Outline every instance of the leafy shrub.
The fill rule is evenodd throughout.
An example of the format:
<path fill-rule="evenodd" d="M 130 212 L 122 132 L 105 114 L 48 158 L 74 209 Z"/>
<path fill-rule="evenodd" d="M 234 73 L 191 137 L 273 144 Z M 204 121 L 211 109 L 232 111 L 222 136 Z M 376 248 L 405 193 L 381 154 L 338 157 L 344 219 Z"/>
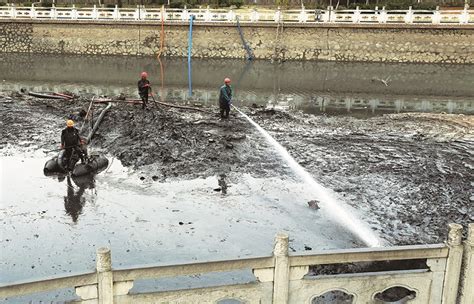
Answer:
<path fill-rule="evenodd" d="M 443 6 L 448 7 L 464 7 L 464 1 L 451 1 L 453 2 L 444 3 Z"/>
<path fill-rule="evenodd" d="M 232 5 L 236 7 L 236 8 L 240 8 L 244 3 L 244 1 L 242 0 L 231 0 L 230 3 Z"/>
<path fill-rule="evenodd" d="M 184 7 L 186 4 L 186 2 L 182 0 L 172 0 L 170 3 L 169 7 L 172 8 L 184 8 Z"/>
<path fill-rule="evenodd" d="M 430 2 L 422 2 L 420 3 L 416 3 L 412 5 L 413 9 L 424 10 L 435 10 L 438 5 L 436 3 Z"/>

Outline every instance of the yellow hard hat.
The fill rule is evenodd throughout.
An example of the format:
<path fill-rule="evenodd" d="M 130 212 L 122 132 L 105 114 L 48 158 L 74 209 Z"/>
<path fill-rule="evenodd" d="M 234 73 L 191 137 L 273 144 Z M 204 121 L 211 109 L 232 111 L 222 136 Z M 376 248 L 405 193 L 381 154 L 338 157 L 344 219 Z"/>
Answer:
<path fill-rule="evenodd" d="M 69 127 L 73 127 L 74 125 L 74 121 L 72 120 L 67 120 L 66 124 L 68 128 Z"/>

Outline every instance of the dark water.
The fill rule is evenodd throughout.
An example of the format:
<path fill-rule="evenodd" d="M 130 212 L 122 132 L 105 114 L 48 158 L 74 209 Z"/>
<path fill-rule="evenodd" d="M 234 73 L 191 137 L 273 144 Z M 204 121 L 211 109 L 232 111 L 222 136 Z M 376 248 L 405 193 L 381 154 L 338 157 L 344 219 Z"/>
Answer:
<path fill-rule="evenodd" d="M 160 66 L 156 58 L 114 57 L 47 56 L 8 54 L 1 54 L 0 59 L 0 90 L 11 89 L 18 90 L 23 87 L 34 91 L 70 91 L 80 94 L 86 93 L 112 96 L 124 93 L 131 97 L 136 97 L 136 82 L 141 71 L 147 71 L 155 90 L 164 100 L 171 101 L 193 100 L 191 101 L 216 104 L 218 89 L 224 77 L 232 77 L 237 100 L 245 104 L 256 104 L 293 109 L 301 109 L 309 113 L 348 114 L 370 115 L 386 113 L 419 111 L 424 112 L 474 113 L 474 65 L 394 64 L 370 63 L 296 62 L 274 64 L 266 61 L 248 62 L 240 60 L 192 60 L 192 83 L 193 95 L 189 96 L 187 62 L 183 59 L 164 59 L 163 84 L 161 80 Z M 387 86 L 381 80 L 386 80 Z"/>
<path fill-rule="evenodd" d="M 40 151 L 32 154 L 1 157 L 1 189 L 0 220 L 1 226 L 0 249 L 0 283 L 38 279 L 46 276 L 79 272 L 94 269 L 95 250 L 105 245 L 112 249 L 114 267 L 123 267 L 152 263 L 170 263 L 225 259 L 252 256 L 271 255 L 274 235 L 280 231 L 287 231 L 292 237 L 291 247 L 297 250 L 304 250 L 305 245 L 321 249 L 354 247 L 357 243 L 353 235 L 316 212 L 309 212 L 306 203 L 312 197 L 305 193 L 303 184 L 291 180 L 276 178 L 256 179 L 248 175 L 230 175 L 228 193 L 224 195 L 213 190 L 218 186 L 218 177 L 162 183 L 156 182 L 148 175 L 137 173 L 122 167 L 118 160 L 114 160 L 110 168 L 91 179 L 83 178 L 47 177 L 42 174 L 43 164 L 49 158 Z"/>

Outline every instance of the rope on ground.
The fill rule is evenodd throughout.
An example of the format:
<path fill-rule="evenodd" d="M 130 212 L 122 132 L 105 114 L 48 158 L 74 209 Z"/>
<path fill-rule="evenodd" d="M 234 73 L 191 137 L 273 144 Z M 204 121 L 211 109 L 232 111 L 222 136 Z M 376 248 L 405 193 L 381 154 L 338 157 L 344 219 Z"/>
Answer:
<path fill-rule="evenodd" d="M 81 127 L 80 132 L 82 132 L 91 113 L 93 104 L 94 104 L 94 100 L 96 96 L 93 96 L 89 105 L 86 115 L 85 115 L 83 123 Z"/>
<path fill-rule="evenodd" d="M 194 107 L 184 106 L 176 105 L 163 102 L 160 102 L 156 101 L 156 103 L 165 106 L 175 108 L 191 110 L 198 111 L 200 112 L 212 114 L 212 113 L 206 110 Z"/>

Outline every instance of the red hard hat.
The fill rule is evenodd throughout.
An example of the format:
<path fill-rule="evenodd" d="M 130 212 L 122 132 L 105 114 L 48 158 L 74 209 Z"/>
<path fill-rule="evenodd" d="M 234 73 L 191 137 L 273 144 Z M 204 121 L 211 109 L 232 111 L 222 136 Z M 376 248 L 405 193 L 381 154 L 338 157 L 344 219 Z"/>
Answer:
<path fill-rule="evenodd" d="M 141 75 L 141 77 L 148 77 L 148 76 L 147 72 L 142 72 Z"/>
<path fill-rule="evenodd" d="M 224 81 L 224 83 L 230 83 L 231 82 L 230 78 L 225 78 Z"/>

